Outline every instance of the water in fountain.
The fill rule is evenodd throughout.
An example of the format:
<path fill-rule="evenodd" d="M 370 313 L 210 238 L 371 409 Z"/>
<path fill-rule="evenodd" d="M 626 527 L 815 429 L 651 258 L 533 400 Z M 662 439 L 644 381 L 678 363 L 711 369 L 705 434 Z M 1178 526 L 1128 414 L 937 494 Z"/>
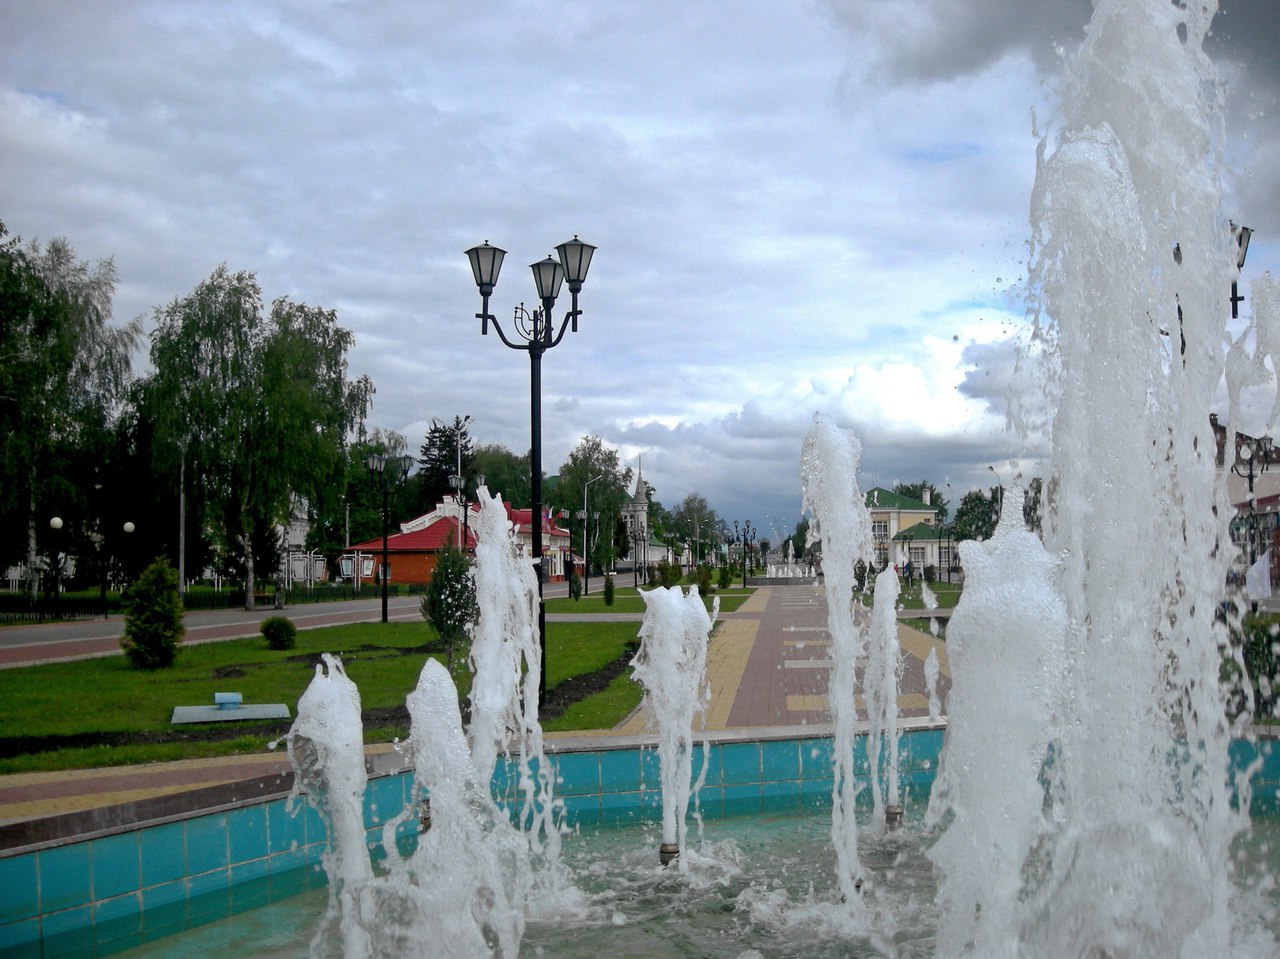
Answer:
<path fill-rule="evenodd" d="M 720 605 L 717 597 L 709 617 L 696 586 L 685 593 L 678 587 L 643 590 L 646 612 L 640 631 L 641 646 L 632 662 L 634 679 L 643 686 L 645 705 L 657 724 L 662 798 L 662 858 L 665 865 L 675 858 L 680 872 L 687 871 L 686 819 L 692 796 L 695 800 L 698 786 L 705 779 L 707 754 L 705 739 L 699 781 L 694 783 L 692 773 L 695 722 L 705 726 L 705 715 L 711 699 L 706 674 L 707 641 Z"/>
<path fill-rule="evenodd" d="M 415 772 L 412 803 L 383 829 L 382 845 L 387 854 L 385 870 L 374 876 L 362 821 L 366 782 L 359 694 L 336 657 L 327 655 L 301 700 L 287 741 L 299 787 L 326 821 L 328 840 L 323 863 L 330 882 L 330 904 L 311 952 L 326 955 L 336 928 L 340 932 L 342 954 L 350 959 L 404 955 L 434 947 L 451 956 L 517 955 L 527 910 L 572 912 L 581 906 L 560 862 L 560 804 L 555 797 L 550 764 L 545 759 L 537 706 L 540 654 L 536 626 L 536 585 L 530 561 L 517 551 L 513 529 L 501 501 L 480 490 L 475 573 L 478 617 L 472 632 L 472 747 L 463 734 L 456 687 L 442 664 L 428 659 L 408 703 L 412 735 L 407 745 Z M 519 752 L 520 831 L 491 799 L 489 788 L 499 752 L 514 743 Z M 429 808 L 430 827 L 416 837 L 419 816 Z M 415 848 L 404 854 L 397 839 L 416 836 Z"/>
<path fill-rule="evenodd" d="M 947 628 L 947 647 L 953 685 L 948 698 L 948 734 L 929 809 L 930 826 L 950 817 L 948 827 L 929 853 L 940 871 L 938 955 L 1021 956 L 1016 930 L 1023 875 L 1036 844 L 1046 831 L 1042 776 L 1051 739 L 1050 729 L 1061 694 L 1066 613 L 1054 583 L 1055 564 L 1037 537 L 1022 526 L 1022 491 L 1007 490 L 1000 524 L 990 542 L 962 542 L 960 550 L 966 573 L 965 592 Z"/>
<path fill-rule="evenodd" d="M 897 574 L 890 566 L 876 576 L 869 633 L 869 653 L 862 684 L 865 706 L 868 719 L 867 752 L 873 803 L 872 829 L 883 829 L 886 821 L 886 808 L 897 811 L 889 814 L 901 816 L 901 802 L 899 785 L 898 696 L 901 674 L 901 650 L 898 641 L 896 607 L 900 586 Z"/>
<path fill-rule="evenodd" d="M 864 875 L 858 856 L 858 829 L 855 816 L 855 802 L 862 787 L 853 769 L 853 746 L 857 720 L 855 706 L 856 663 L 865 649 L 867 610 L 855 600 L 855 563 L 872 555 L 871 519 L 855 479 L 862 446 L 854 435 L 840 429 L 830 417 L 820 413 L 815 415 L 802 449 L 801 473 L 805 508 L 812 518 L 808 536 L 822 541 L 824 578 L 833 664 L 828 699 L 834 731 L 832 838 L 837 858 L 837 877 L 841 895 L 852 911 L 859 911 Z"/>
<path fill-rule="evenodd" d="M 990 550 L 962 552 L 971 579 L 947 635 L 954 645 L 950 728 L 937 803 L 952 817 L 933 854 L 942 872 L 940 955 L 1208 956 L 1230 954 L 1232 938 L 1229 844 L 1247 820 L 1231 806 L 1227 778 L 1228 727 L 1217 677 L 1227 628 L 1216 616 L 1231 558 L 1225 485 L 1216 478 L 1209 411 L 1224 376 L 1226 294 L 1235 265 L 1230 231 L 1221 211 L 1216 157 L 1221 145 L 1217 79 L 1200 48 L 1215 5 L 1159 0 L 1097 3 L 1085 42 L 1069 73 L 1060 132 L 1042 145 L 1033 200 L 1035 331 L 1020 366 L 1042 372 L 1044 395 L 1018 397 L 1014 418 L 1027 437 L 1051 436 L 1044 542 L 1056 565 L 1020 533 L 1020 500 L 1012 490 Z M 968 765 L 983 749 L 998 741 L 1004 768 Z M 998 701 L 1011 719 L 995 729 L 979 715 Z M 1016 631 L 1007 625 L 1029 601 L 1037 611 Z M 972 573 L 990 563 L 989 588 Z"/>
<path fill-rule="evenodd" d="M 543 733 L 538 716 L 541 652 L 537 623 L 537 580 L 532 561 L 518 549 L 515 532 L 500 498 L 481 488 L 477 494 L 481 506 L 474 527 L 477 539 L 474 572 L 479 617 L 472 631 L 471 662 L 474 674 L 471 693 L 471 733 L 477 770 L 482 782 L 490 782 L 498 751 L 508 747 L 510 730 L 519 759 L 519 786 L 522 797 L 521 821 L 537 865 L 537 884 L 562 892 L 571 887 L 560 866 L 562 803 L 554 796 L 554 773 L 545 759 Z"/>
<path fill-rule="evenodd" d="M 371 863 L 365 851 L 363 800 L 367 777 L 364 760 L 360 697 L 357 688 L 346 676 L 339 660 L 325 653 L 313 679 L 298 702 L 297 715 L 287 738 L 288 753 L 296 775 L 292 802 L 296 803 L 301 790 L 325 821 L 329 841 L 322 862 L 329 881 L 329 906 L 312 947 L 313 953 L 322 955 L 333 929 L 339 929 L 344 955 L 358 959 L 370 954 L 367 933 L 359 918 L 359 902 L 372 877 Z"/>

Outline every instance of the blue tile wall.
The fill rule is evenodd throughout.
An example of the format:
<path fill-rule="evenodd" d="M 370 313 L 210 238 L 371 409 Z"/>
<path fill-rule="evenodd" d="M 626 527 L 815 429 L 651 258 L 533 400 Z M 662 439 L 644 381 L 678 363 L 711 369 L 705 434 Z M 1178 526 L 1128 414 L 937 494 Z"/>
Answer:
<path fill-rule="evenodd" d="M 323 885 L 324 820 L 301 800 L 291 809 L 283 798 L 228 811 L 0 859 L 0 955 L 16 956 L 100 955 Z M 832 743 L 829 737 L 715 744 L 708 749 L 706 780 L 698 803 L 704 817 L 830 807 L 832 782 Z M 590 827 L 655 820 L 660 816 L 659 759 L 654 748 L 563 752 L 550 757 L 568 825 Z M 1261 758 L 1252 780 L 1254 815 L 1280 813 L 1280 746 L 1267 742 L 1234 742 L 1230 758 L 1238 770 Z M 900 752 L 905 793 L 917 801 L 928 798 L 944 737 L 940 729 L 904 733 Z M 413 791 L 410 773 L 373 779 L 366 794 L 365 813 L 371 844 L 381 843 L 381 823 L 400 815 Z M 520 808 L 517 762 L 502 759 L 494 772 L 493 793 L 514 816 Z M 396 829 L 396 844 L 406 850 L 416 845 L 416 823 L 407 821 Z M 704 760 L 701 743 L 692 754 L 695 778 Z M 864 737 L 854 758 L 865 766 Z"/>

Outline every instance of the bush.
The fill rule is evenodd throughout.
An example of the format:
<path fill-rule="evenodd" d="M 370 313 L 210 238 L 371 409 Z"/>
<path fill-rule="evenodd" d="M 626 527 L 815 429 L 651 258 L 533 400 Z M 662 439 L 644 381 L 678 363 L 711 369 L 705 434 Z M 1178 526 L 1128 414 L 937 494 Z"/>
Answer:
<path fill-rule="evenodd" d="M 718 585 L 719 589 L 723 590 L 729 588 L 731 584 L 731 568 L 727 563 L 719 567 Z"/>
<path fill-rule="evenodd" d="M 610 574 L 605 577 L 603 594 L 603 598 L 605 606 L 612 606 L 614 601 L 614 596 L 615 586 L 613 576 Z"/>
<path fill-rule="evenodd" d="M 696 581 L 700 595 L 707 596 L 711 594 L 712 590 L 711 580 L 712 576 L 710 566 L 706 564 L 701 564 L 696 569 Z"/>
<path fill-rule="evenodd" d="M 936 580 L 937 575 L 936 568 L 933 564 L 926 564 L 923 569 L 924 582 L 928 584 L 933 584 Z"/>
<path fill-rule="evenodd" d="M 466 647 L 470 629 L 478 617 L 475 583 L 471 571 L 471 559 L 458 547 L 450 545 L 438 551 L 436 568 L 420 603 L 423 618 L 436 630 L 439 637 L 446 645 L 448 664 L 451 670 L 457 656 L 462 662 L 466 661 Z"/>
<path fill-rule="evenodd" d="M 583 587 L 582 580 L 577 574 L 576 569 L 570 571 L 568 579 L 568 593 L 570 598 L 576 602 L 581 599 Z"/>
<path fill-rule="evenodd" d="M 277 617 L 265 618 L 261 624 L 261 633 L 265 637 L 268 647 L 274 650 L 285 650 L 293 648 L 296 644 L 296 627 L 287 617 Z"/>
<path fill-rule="evenodd" d="M 681 567 L 664 559 L 659 562 L 657 569 L 657 573 L 658 579 L 662 587 L 669 588 L 679 585 L 681 576 Z"/>
<path fill-rule="evenodd" d="M 131 664 L 138 668 L 154 670 L 171 666 L 176 658 L 177 647 L 184 634 L 183 609 L 176 572 L 164 558 L 157 558 L 124 593 L 125 622 L 121 645 Z"/>
<path fill-rule="evenodd" d="M 1274 619 L 1249 616 L 1244 619 L 1243 659 L 1253 691 L 1253 712 L 1255 717 L 1266 718 L 1274 715 L 1280 690 L 1280 664 L 1278 660 L 1280 627 Z"/>

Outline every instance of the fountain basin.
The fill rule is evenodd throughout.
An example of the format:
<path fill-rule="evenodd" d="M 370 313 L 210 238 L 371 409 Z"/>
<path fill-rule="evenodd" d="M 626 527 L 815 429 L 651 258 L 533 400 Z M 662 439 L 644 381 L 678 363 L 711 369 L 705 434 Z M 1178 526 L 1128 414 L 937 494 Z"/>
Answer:
<path fill-rule="evenodd" d="M 15 844 L 15 829 L 5 828 L 6 849 L 0 850 L 0 883 L 7 893 L 0 905 L 0 956 L 108 954 L 279 901 L 325 884 L 319 864 L 326 840 L 322 819 L 301 800 L 289 811 L 286 785 L 277 782 L 272 792 L 154 821 L 130 821 L 128 807 L 116 807 L 117 825 L 101 825 L 92 832 Z M 704 819 L 827 811 L 831 802 L 832 741 L 828 729 L 817 728 L 798 734 L 794 728 L 714 736 L 700 806 Z M 649 742 L 601 736 L 559 738 L 552 742 L 548 760 L 554 764 L 570 825 L 588 829 L 657 822 L 661 813 L 657 752 Z M 1280 751 L 1264 729 L 1258 742 L 1239 740 L 1232 747 L 1233 769 L 1246 769 L 1253 763 L 1251 812 L 1256 818 L 1280 815 Z M 917 807 L 928 798 L 943 738 L 943 727 L 916 723 L 902 733 L 903 793 Z M 380 842 L 381 824 L 402 811 L 410 791 L 411 772 L 395 768 L 371 779 L 364 804 L 366 834 L 372 849 Z M 518 803 L 513 763 L 499 762 L 492 783 L 494 798 L 513 813 Z M 857 738 L 854 768 L 865 774 L 865 736 Z M 651 839 L 638 854 L 656 868 Z M 397 840 L 410 845 L 416 839 L 408 823 Z M 695 775 L 702 760 L 701 748 L 695 754 Z M 27 836 L 42 835 L 34 825 Z"/>

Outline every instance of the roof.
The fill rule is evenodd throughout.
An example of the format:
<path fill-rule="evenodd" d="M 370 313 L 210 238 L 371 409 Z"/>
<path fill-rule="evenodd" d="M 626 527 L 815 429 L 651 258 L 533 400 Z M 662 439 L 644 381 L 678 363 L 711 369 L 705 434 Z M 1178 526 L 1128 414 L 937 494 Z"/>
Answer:
<path fill-rule="evenodd" d="M 459 521 L 452 517 L 442 517 L 424 528 L 407 533 L 395 533 L 387 537 L 387 552 L 436 552 L 448 545 L 458 545 L 461 540 Z M 350 546 L 348 551 L 378 552 L 382 550 L 382 537 Z M 477 543 L 474 527 L 467 526 L 467 549 L 473 549 Z"/>
<path fill-rule="evenodd" d="M 866 504 L 868 508 L 888 510 L 931 512 L 935 514 L 939 513 L 939 508 L 877 486 L 866 493 Z"/>
<path fill-rule="evenodd" d="M 893 537 L 893 542 L 908 542 L 918 540 L 922 541 L 927 540 L 931 541 L 946 538 L 945 531 L 926 522 L 921 522 L 902 530 Z"/>

